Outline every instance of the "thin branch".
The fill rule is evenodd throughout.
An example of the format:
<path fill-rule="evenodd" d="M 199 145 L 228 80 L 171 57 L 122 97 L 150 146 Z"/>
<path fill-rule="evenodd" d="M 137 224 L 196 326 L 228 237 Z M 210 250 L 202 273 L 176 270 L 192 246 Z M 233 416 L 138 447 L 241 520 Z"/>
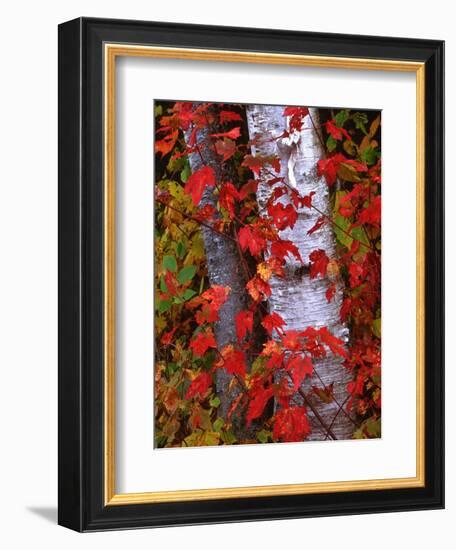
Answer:
<path fill-rule="evenodd" d="M 339 408 L 354 425 L 359 428 L 360 424 L 353 420 L 346 410 L 343 407 L 346 401 L 346 399 L 342 405 L 341 406 L 335 396 L 333 394 L 332 398 L 333 400 Z M 316 369 L 314 364 L 314 372 L 322 384 L 326 392 L 327 387 L 320 376 Z"/>
<path fill-rule="evenodd" d="M 344 401 L 342 405 L 338 410 L 333 418 L 333 419 L 329 427 L 331 429 L 339 414 L 341 410 L 345 410 L 343 408 L 345 404 L 351 396 L 349 394 Z M 328 433 L 325 438 L 325 441 L 327 438 Z M 358 424 L 357 427 L 359 427 Z"/>

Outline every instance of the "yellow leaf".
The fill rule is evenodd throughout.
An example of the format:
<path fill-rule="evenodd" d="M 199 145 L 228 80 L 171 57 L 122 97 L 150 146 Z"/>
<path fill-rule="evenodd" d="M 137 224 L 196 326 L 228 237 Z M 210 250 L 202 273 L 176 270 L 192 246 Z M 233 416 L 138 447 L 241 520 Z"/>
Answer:
<path fill-rule="evenodd" d="M 169 386 L 165 391 L 163 398 L 163 403 L 169 414 L 172 414 L 176 409 L 179 403 L 180 399 L 179 395 L 176 389 Z"/>

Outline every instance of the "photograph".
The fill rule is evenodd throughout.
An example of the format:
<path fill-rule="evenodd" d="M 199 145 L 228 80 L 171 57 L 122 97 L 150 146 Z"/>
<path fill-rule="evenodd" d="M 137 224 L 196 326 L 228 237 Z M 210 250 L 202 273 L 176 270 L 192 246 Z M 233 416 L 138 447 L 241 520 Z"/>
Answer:
<path fill-rule="evenodd" d="M 150 121 L 154 126 L 155 179 L 154 184 L 154 305 L 154 389 L 154 448 L 165 448 L 365 439 L 381 438 L 381 155 L 382 111 L 344 107 L 247 104 L 155 99 Z"/>

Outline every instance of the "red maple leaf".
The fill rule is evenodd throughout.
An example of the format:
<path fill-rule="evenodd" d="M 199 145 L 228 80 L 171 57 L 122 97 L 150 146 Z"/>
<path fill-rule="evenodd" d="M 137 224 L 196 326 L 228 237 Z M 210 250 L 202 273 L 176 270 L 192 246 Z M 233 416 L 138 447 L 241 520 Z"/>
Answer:
<path fill-rule="evenodd" d="M 204 355 L 209 348 L 216 348 L 217 344 L 213 334 L 211 330 L 204 332 L 199 332 L 196 336 L 191 342 L 189 346 L 192 350 L 194 355 L 200 357 Z"/>
<path fill-rule="evenodd" d="M 239 312 L 236 316 L 235 321 L 237 337 L 239 341 L 242 341 L 248 332 L 252 333 L 253 329 L 253 312 L 249 310 L 244 310 Z"/>
<path fill-rule="evenodd" d="M 257 256 L 265 249 L 266 245 L 266 241 L 258 231 L 247 225 L 240 229 L 238 234 L 240 247 L 244 251 L 248 248 L 252 256 Z"/>
<path fill-rule="evenodd" d="M 328 303 L 332 300 L 335 294 L 336 290 L 336 286 L 334 283 L 330 285 L 326 291 L 325 295 Z"/>
<path fill-rule="evenodd" d="M 310 110 L 306 107 L 291 107 L 289 106 L 284 109 L 283 116 L 293 116 L 298 115 L 302 117 L 308 115 L 309 111 Z"/>
<path fill-rule="evenodd" d="M 340 141 L 344 137 L 349 140 L 351 140 L 351 137 L 345 129 L 337 126 L 335 125 L 335 121 L 334 119 L 325 123 L 326 129 L 329 134 L 336 140 Z"/>
<path fill-rule="evenodd" d="M 236 120 L 242 121 L 242 117 L 237 113 L 232 111 L 222 110 L 221 110 L 219 114 L 220 119 L 220 123 L 224 124 L 222 123 L 233 121 L 238 121 Z"/>
<path fill-rule="evenodd" d="M 372 225 L 378 227 L 380 226 L 381 216 L 381 196 L 375 196 L 371 203 L 365 208 L 361 211 L 358 220 L 359 224 L 363 224 L 367 223 Z"/>
<path fill-rule="evenodd" d="M 271 336 L 274 329 L 281 329 L 281 327 L 286 325 L 286 323 L 282 317 L 278 314 L 276 312 L 272 312 L 272 313 L 264 317 L 261 323 L 266 330 Z"/>
<path fill-rule="evenodd" d="M 206 204 L 201 208 L 197 209 L 194 215 L 194 218 L 199 221 L 206 221 L 204 222 L 212 221 L 213 217 L 216 212 L 215 208 L 211 205 L 210 204 Z"/>
<path fill-rule="evenodd" d="M 246 417 L 247 422 L 247 426 L 249 426 L 253 420 L 261 416 L 267 403 L 272 396 L 273 395 L 273 391 L 271 387 L 266 388 L 260 383 L 254 385 L 249 392 L 249 397 L 250 399 Z"/>
<path fill-rule="evenodd" d="M 326 275 L 327 268 L 329 260 L 324 250 L 318 249 L 312 252 L 309 256 L 311 262 L 310 267 L 310 274 L 311 280 L 319 275 L 323 277 Z"/>
<path fill-rule="evenodd" d="M 173 329 L 163 334 L 160 341 L 165 346 L 167 346 L 171 344 L 174 334 L 177 329 L 177 327 L 176 327 Z"/>
<path fill-rule="evenodd" d="M 338 153 L 334 155 L 325 159 L 319 160 L 317 164 L 317 173 L 319 177 L 324 176 L 328 185 L 333 185 L 336 181 L 337 176 L 337 172 L 341 163 L 347 161 L 346 157 L 342 153 Z"/>
<path fill-rule="evenodd" d="M 163 138 L 155 142 L 155 153 L 160 153 L 163 157 L 167 154 L 173 149 L 178 137 L 178 129 L 172 131 Z"/>
<path fill-rule="evenodd" d="M 316 395 L 322 402 L 328 404 L 334 401 L 334 381 L 328 385 L 322 388 L 312 385 L 311 389 L 312 393 Z"/>
<path fill-rule="evenodd" d="M 312 234 L 323 226 L 326 221 L 326 217 L 324 216 L 320 216 L 312 228 L 307 231 L 307 234 L 310 235 Z"/>
<path fill-rule="evenodd" d="M 210 374 L 206 372 L 202 372 L 192 381 L 185 395 L 185 399 L 190 399 L 198 395 L 201 397 L 206 393 L 207 389 L 211 386 L 212 382 L 212 378 Z"/>
<path fill-rule="evenodd" d="M 236 374 L 244 377 L 246 372 L 246 362 L 245 355 L 242 351 L 235 349 L 232 345 L 228 345 L 221 351 L 222 360 L 216 364 L 217 367 L 221 367 L 225 369 L 230 374 L 234 375 Z"/>
<path fill-rule="evenodd" d="M 273 437 L 276 441 L 280 440 L 284 442 L 292 442 L 303 441 L 310 432 L 311 429 L 307 418 L 306 409 L 302 407 L 281 408 L 275 416 L 275 420 L 273 430 Z"/>
<path fill-rule="evenodd" d="M 346 298 L 345 298 L 342 304 L 342 306 L 340 310 L 340 316 L 342 321 L 345 321 L 349 315 L 351 311 L 352 305 L 352 299 L 348 297 Z"/>
<path fill-rule="evenodd" d="M 262 167 L 263 167 L 266 161 L 263 157 L 258 156 L 246 155 L 243 160 L 242 165 L 247 167 L 258 176 Z"/>
<path fill-rule="evenodd" d="M 250 155 L 246 155 L 243 160 L 242 165 L 247 167 L 258 176 L 259 176 L 261 168 L 266 164 L 270 164 L 274 169 L 277 173 L 280 172 L 280 159 L 276 157 L 271 156 L 265 157 L 258 155 L 254 156 Z"/>
<path fill-rule="evenodd" d="M 297 390 L 304 380 L 306 376 L 311 376 L 313 372 L 313 364 L 308 356 L 300 355 L 293 355 L 288 361 L 286 365 L 286 370 L 290 373 L 293 383 L 294 390 Z"/>
<path fill-rule="evenodd" d="M 253 179 L 249 179 L 247 183 L 242 186 L 240 190 L 240 199 L 243 200 L 249 195 L 252 194 L 256 194 L 258 186 L 258 181 Z"/>
<path fill-rule="evenodd" d="M 290 204 L 285 206 L 280 202 L 274 205 L 269 203 L 268 207 L 268 213 L 272 218 L 274 223 L 278 230 L 283 230 L 288 227 L 293 228 L 297 220 L 298 215 L 294 207 Z"/>
<path fill-rule="evenodd" d="M 225 132 L 210 134 L 211 137 L 218 138 L 222 138 L 227 137 L 225 138 L 235 139 L 239 137 L 240 135 L 241 129 L 240 127 L 236 127 L 226 132 Z"/>
<path fill-rule="evenodd" d="M 185 193 L 191 194 L 194 205 L 198 205 L 202 197 L 204 190 L 208 187 L 213 187 L 215 184 L 215 174 L 214 169 L 208 166 L 205 166 L 193 173 L 189 178 L 184 188 Z"/>
<path fill-rule="evenodd" d="M 298 261 L 303 262 L 297 246 L 292 243 L 291 241 L 287 240 L 278 240 L 273 242 L 271 246 L 271 254 L 282 260 L 289 254 L 293 255 Z"/>
<path fill-rule="evenodd" d="M 292 351 L 299 351 L 303 349 L 302 337 L 302 333 L 300 331 L 292 330 L 287 330 L 282 336 L 282 344 L 285 349 Z"/>
<path fill-rule="evenodd" d="M 274 339 L 265 344 L 265 348 L 262 354 L 270 355 L 266 364 L 267 369 L 271 371 L 275 371 L 283 368 L 283 362 L 286 354 L 281 351 L 279 345 Z M 274 346 L 274 350 L 268 350 L 268 347 L 271 347 Z"/>
<path fill-rule="evenodd" d="M 232 157 L 236 150 L 236 146 L 233 140 L 226 138 L 225 139 L 216 141 L 215 146 L 216 151 L 218 155 L 222 156 L 223 163 L 227 160 Z"/>
<path fill-rule="evenodd" d="M 192 130 L 190 134 L 190 136 L 188 140 L 188 146 L 191 148 L 196 144 L 197 140 L 197 135 L 198 129 L 195 125 Z"/>
<path fill-rule="evenodd" d="M 309 114 L 309 109 L 306 107 L 286 107 L 283 113 L 284 116 L 289 116 L 291 117 L 289 121 L 289 127 L 291 131 L 298 130 L 296 131 L 301 131 L 304 117 Z"/>
<path fill-rule="evenodd" d="M 173 108 L 173 112 L 174 112 L 178 119 L 179 123 L 183 130 L 187 130 L 189 128 L 190 124 L 196 117 L 197 110 L 195 110 L 192 102 L 176 102 Z M 199 107 L 200 110 L 204 110 L 210 104 L 206 104 Z M 163 116 L 161 120 L 165 119 L 167 118 Z"/>
<path fill-rule="evenodd" d="M 350 160 L 346 160 L 342 163 L 353 167 L 356 171 L 361 172 L 368 171 L 368 167 L 367 164 L 353 159 L 348 159 Z"/>
<path fill-rule="evenodd" d="M 300 198 L 300 205 L 303 207 L 311 208 L 312 204 L 312 198 L 315 194 L 315 192 L 312 192 L 308 195 L 304 196 Z"/>
<path fill-rule="evenodd" d="M 217 321 L 219 318 L 219 311 L 221 307 L 226 301 L 231 290 L 229 287 L 225 287 L 218 285 L 213 285 L 210 289 L 206 290 L 201 296 L 197 297 L 191 302 L 190 307 L 197 307 L 201 304 L 201 310 L 196 313 L 195 318 L 198 324 L 200 325 L 206 322 L 209 323 Z"/>
<path fill-rule="evenodd" d="M 176 277 L 171 271 L 167 270 L 165 274 L 164 279 L 168 292 L 169 296 L 175 296 L 179 293 L 178 292 L 177 288 L 178 284 Z"/>
<path fill-rule="evenodd" d="M 351 263 L 349 266 L 350 284 L 350 288 L 354 288 L 358 286 L 364 282 L 364 270 L 362 266 L 356 263 Z"/>
<path fill-rule="evenodd" d="M 334 336 L 326 327 L 322 327 L 319 331 L 319 336 L 322 342 L 330 349 L 332 353 L 340 356 L 345 358 L 349 357 L 347 353 L 344 346 L 344 342 L 340 339 Z"/>
<path fill-rule="evenodd" d="M 238 191 L 235 187 L 231 182 L 226 182 L 220 190 L 219 199 L 220 205 L 227 210 L 232 220 L 235 216 L 235 202 L 240 200 L 240 196 Z"/>
<path fill-rule="evenodd" d="M 256 275 L 247 283 L 246 288 L 252 298 L 256 303 L 262 301 L 270 296 L 272 292 L 269 284 L 260 277 Z"/>
<path fill-rule="evenodd" d="M 202 298 L 218 306 L 222 305 L 226 300 L 230 292 L 230 287 L 226 287 L 219 285 L 213 285 L 201 295 Z"/>

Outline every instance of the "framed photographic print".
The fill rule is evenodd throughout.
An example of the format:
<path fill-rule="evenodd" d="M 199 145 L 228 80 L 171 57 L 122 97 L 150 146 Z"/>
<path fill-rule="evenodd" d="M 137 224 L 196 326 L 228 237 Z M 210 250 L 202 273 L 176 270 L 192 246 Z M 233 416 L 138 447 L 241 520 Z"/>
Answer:
<path fill-rule="evenodd" d="M 444 303 L 443 298 L 443 87 L 444 43 L 438 41 L 80 18 L 59 26 L 59 524 L 81 531 L 440 508 L 444 507 L 443 432 Z"/>

